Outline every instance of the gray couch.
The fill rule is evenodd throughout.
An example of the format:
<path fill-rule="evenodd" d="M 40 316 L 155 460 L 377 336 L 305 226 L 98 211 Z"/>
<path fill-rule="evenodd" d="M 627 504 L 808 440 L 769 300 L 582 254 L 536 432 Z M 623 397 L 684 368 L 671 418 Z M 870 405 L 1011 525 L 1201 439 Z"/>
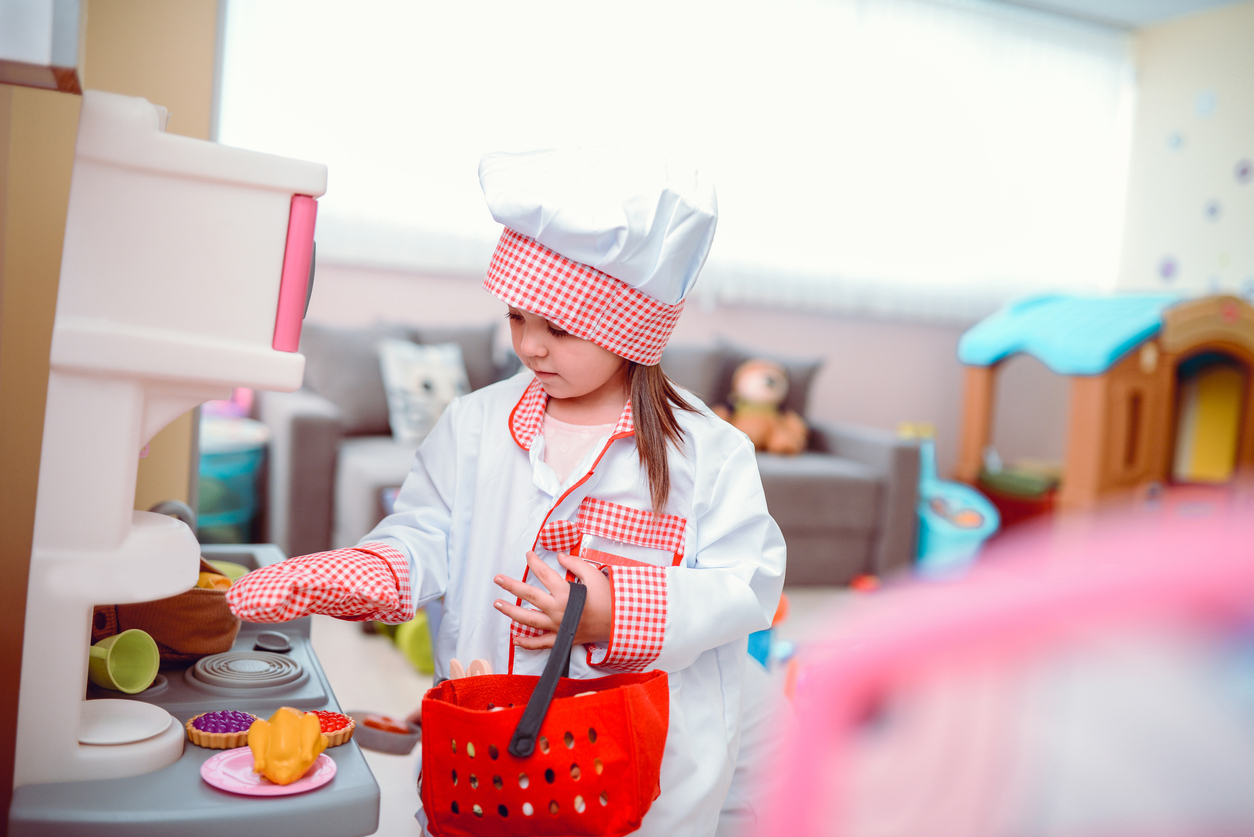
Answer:
<path fill-rule="evenodd" d="M 258 393 L 257 416 L 271 428 L 265 511 L 265 537 L 291 556 L 352 545 L 383 516 L 382 491 L 397 486 L 408 472 L 414 451 L 394 441 L 388 428 L 386 400 L 375 344 L 382 336 L 403 336 L 421 343 L 457 342 L 462 349 L 472 390 L 516 372 L 518 360 L 494 347 L 495 325 L 440 329 L 390 325 L 367 328 L 334 328 L 306 323 L 301 348 L 307 359 L 305 387 L 294 393 Z M 768 506 L 783 531 L 789 551 L 788 584 L 843 584 L 861 573 L 887 575 L 909 566 L 913 559 L 919 465 L 917 445 L 880 429 L 812 421 L 808 449 L 797 456 L 758 455 Z M 751 353 L 726 343 L 712 346 L 671 346 L 663 356 L 662 366 L 675 381 L 712 405 L 727 395 L 733 369 Z M 787 404 L 803 415 L 818 362 L 776 357 L 787 368 L 792 386 Z"/>

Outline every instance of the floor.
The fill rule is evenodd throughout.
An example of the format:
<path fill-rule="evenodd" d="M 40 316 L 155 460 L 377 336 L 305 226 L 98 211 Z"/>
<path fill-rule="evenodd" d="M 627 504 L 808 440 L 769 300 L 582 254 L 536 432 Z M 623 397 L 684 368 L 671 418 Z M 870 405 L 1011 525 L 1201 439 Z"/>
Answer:
<path fill-rule="evenodd" d="M 419 705 L 423 694 L 432 684 L 432 677 L 417 672 L 385 636 L 363 633 L 358 623 L 343 622 L 329 617 L 314 616 L 312 640 L 319 659 L 342 708 L 347 711 L 363 710 L 403 717 Z M 406 757 L 362 750 L 381 789 L 381 800 L 378 837 L 418 837 L 421 832 L 414 818 L 417 802 L 415 779 L 421 749 L 421 745 Z M 787 590 L 789 615 L 776 629 L 776 639 L 800 644 L 820 634 L 822 627 L 849 594 L 845 588 L 827 587 L 794 587 Z"/>

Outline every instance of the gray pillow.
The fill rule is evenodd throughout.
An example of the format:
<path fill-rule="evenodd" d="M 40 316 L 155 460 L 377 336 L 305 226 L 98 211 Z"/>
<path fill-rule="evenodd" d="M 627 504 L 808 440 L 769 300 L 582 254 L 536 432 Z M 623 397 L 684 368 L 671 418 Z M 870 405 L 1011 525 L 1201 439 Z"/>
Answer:
<path fill-rule="evenodd" d="M 754 350 L 725 341 L 718 341 L 724 361 L 715 387 L 714 404 L 727 401 L 734 372 L 741 363 L 751 359 L 764 359 L 780 364 L 788 375 L 789 390 L 783 405 L 804 417 L 806 417 L 810 387 L 816 374 L 822 363 L 822 358 L 798 358 L 783 356 L 767 351 Z"/>
<path fill-rule="evenodd" d="M 383 382 L 377 347 L 378 340 L 386 337 L 407 338 L 407 334 L 401 326 L 381 324 L 370 327 L 336 327 L 307 322 L 302 327 L 300 351 L 306 358 L 304 386 L 334 403 L 340 409 L 345 432 L 349 434 L 390 434 L 386 393 Z"/>
<path fill-rule="evenodd" d="M 422 344 L 456 343 L 461 347 L 470 387 L 476 389 L 497 380 L 498 372 L 493 360 L 493 341 L 497 324 L 458 326 L 417 326 L 394 323 L 379 323 L 366 327 L 340 327 L 307 322 L 303 325 L 300 352 L 306 356 L 305 387 L 330 400 L 341 410 L 345 434 L 391 434 L 387 401 L 379 357 L 378 342 L 385 338 L 407 339 Z"/>
<path fill-rule="evenodd" d="M 664 350 L 660 363 L 666 375 L 676 384 L 690 391 L 709 406 L 723 399 L 718 389 L 726 358 L 723 348 L 692 345 L 668 345 Z"/>

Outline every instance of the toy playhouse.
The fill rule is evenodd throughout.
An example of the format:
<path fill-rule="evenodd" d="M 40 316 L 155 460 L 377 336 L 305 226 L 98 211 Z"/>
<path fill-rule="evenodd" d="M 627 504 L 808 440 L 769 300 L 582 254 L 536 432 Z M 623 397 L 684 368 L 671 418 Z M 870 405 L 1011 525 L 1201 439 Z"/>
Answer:
<path fill-rule="evenodd" d="M 963 431 L 955 477 L 981 487 L 1033 481 L 1030 474 L 1016 475 L 1013 466 L 1001 474 L 990 474 L 983 457 L 991 442 L 994 398 L 999 364 L 1018 351 L 1031 354 L 1053 371 L 1070 379 L 1070 399 L 1065 458 L 1056 490 L 1045 484 L 1038 493 L 1041 506 L 1089 510 L 1105 500 L 1135 496 L 1173 486 L 1223 486 L 1254 464 L 1254 388 L 1249 383 L 1254 364 L 1254 309 L 1238 297 L 1222 296 L 1185 300 L 1173 295 L 1124 295 L 1100 297 L 1040 296 L 1011 305 L 971 328 L 959 342 L 959 359 L 966 365 Z"/>

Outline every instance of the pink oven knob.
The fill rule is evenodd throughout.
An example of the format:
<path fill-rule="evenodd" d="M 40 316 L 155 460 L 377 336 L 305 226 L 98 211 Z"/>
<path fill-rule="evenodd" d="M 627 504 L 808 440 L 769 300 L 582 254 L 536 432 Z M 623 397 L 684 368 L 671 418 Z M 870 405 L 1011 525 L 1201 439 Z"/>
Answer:
<path fill-rule="evenodd" d="M 297 352 L 302 324 L 312 287 L 314 268 L 314 233 L 317 205 L 316 198 L 295 194 L 292 198 L 272 348 L 278 351 Z"/>

